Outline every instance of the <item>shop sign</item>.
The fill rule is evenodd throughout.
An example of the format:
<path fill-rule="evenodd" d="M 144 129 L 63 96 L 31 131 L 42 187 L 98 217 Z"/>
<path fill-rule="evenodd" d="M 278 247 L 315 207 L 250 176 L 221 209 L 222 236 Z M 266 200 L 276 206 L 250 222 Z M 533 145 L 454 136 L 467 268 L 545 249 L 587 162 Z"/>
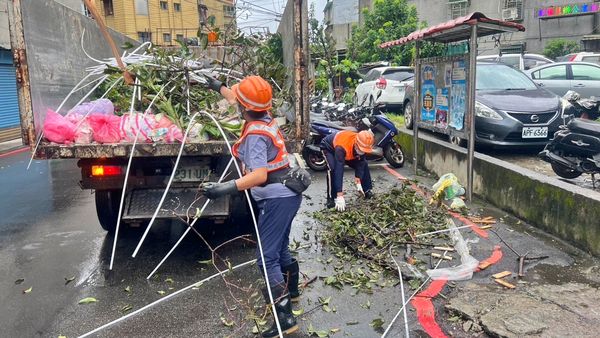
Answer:
<path fill-rule="evenodd" d="M 575 4 L 571 4 L 559 6 L 552 6 L 540 8 L 537 9 L 537 16 L 540 18 L 549 18 L 566 16 L 581 15 L 590 14 L 595 13 L 600 11 L 600 5 L 597 3 L 579 3 Z"/>

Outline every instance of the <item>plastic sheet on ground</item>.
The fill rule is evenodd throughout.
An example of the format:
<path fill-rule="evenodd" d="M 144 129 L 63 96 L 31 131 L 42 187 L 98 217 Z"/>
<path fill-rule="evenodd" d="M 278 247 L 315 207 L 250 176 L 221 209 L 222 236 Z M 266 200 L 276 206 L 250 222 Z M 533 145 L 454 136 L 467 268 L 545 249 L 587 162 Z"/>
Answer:
<path fill-rule="evenodd" d="M 447 218 L 447 227 L 450 229 L 449 234 L 456 252 L 460 255 L 461 264 L 457 266 L 453 267 L 437 269 L 431 269 L 426 271 L 430 278 L 434 280 L 444 279 L 449 280 L 468 280 L 472 278 L 474 270 L 478 267 L 479 261 L 470 255 L 468 247 L 466 242 L 454 223 L 453 219 Z"/>

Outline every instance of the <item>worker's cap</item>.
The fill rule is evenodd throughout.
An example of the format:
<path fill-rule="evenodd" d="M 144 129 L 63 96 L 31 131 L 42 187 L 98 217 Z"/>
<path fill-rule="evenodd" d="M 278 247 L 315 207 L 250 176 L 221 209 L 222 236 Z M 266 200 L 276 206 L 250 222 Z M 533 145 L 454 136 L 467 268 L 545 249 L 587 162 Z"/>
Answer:
<path fill-rule="evenodd" d="M 374 135 L 371 131 L 367 130 L 363 130 L 358 133 L 356 138 L 356 142 L 357 148 L 361 151 L 365 153 L 372 153 L 373 151 L 373 147 L 375 142 Z"/>

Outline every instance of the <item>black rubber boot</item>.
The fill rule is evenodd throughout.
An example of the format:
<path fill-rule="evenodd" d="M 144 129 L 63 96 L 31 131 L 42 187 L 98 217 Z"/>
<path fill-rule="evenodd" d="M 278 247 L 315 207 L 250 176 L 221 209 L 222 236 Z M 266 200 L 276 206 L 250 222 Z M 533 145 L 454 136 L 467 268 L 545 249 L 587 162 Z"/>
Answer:
<path fill-rule="evenodd" d="M 365 191 L 365 199 L 370 199 L 374 197 L 374 193 L 370 190 L 369 189 L 366 193 Z"/>
<path fill-rule="evenodd" d="M 277 312 L 277 316 L 283 334 L 285 335 L 290 334 L 298 330 L 298 326 L 295 318 L 292 312 L 291 300 L 283 285 L 279 285 L 270 289 L 275 303 L 275 308 Z M 274 321 L 272 326 L 261 334 L 263 338 L 270 338 L 279 337 L 277 325 Z M 270 300 L 265 289 L 263 293 L 265 296 L 266 303 L 270 304 Z"/>
<path fill-rule="evenodd" d="M 328 198 L 327 197 L 326 207 L 330 209 L 335 207 L 335 203 L 334 199 Z"/>
<path fill-rule="evenodd" d="M 282 267 L 282 271 L 284 278 L 284 280 L 292 302 L 298 302 L 300 298 L 300 293 L 298 288 L 299 278 L 299 265 L 297 260 L 294 257 L 291 264 L 284 267 Z"/>

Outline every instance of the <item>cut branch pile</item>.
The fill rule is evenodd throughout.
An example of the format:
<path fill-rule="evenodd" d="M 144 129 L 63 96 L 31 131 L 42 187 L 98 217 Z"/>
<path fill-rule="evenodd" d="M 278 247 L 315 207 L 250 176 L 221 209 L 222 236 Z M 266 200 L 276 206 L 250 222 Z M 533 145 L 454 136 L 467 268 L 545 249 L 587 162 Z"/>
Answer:
<path fill-rule="evenodd" d="M 440 238 L 446 239 L 446 234 L 441 234 L 436 237 L 417 241 L 417 235 L 445 228 L 447 215 L 442 210 L 430 204 L 404 184 L 401 188 L 395 188 L 370 200 L 361 200 L 343 213 L 329 210 L 315 213 L 316 219 L 326 223 L 322 234 L 323 242 L 340 261 L 334 264 L 335 273 L 325 279 L 325 284 L 341 289 L 345 285 L 350 285 L 358 291 L 370 293 L 373 285 L 383 286 L 398 284 L 396 264 L 390 259 L 389 248 L 397 249 L 407 247 L 404 264 L 419 266 L 425 263 L 412 257 L 409 247 L 413 246 L 430 247 L 434 241 L 440 245 Z"/>

